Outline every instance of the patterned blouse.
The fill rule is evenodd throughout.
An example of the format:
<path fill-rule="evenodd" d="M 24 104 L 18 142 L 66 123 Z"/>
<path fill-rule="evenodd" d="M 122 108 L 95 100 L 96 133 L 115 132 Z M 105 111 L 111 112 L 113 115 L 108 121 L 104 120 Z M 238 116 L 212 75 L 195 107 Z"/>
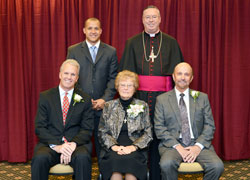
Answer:
<path fill-rule="evenodd" d="M 111 148 L 111 146 L 118 144 L 117 140 L 119 136 L 125 117 L 125 112 L 121 103 L 119 99 L 115 99 L 105 103 L 102 115 L 100 121 L 99 126 L 99 130 L 98 135 L 101 146 L 107 150 Z M 139 113 L 136 117 L 133 117 L 128 115 L 127 120 L 128 134 L 129 138 L 133 141 L 133 145 L 137 146 L 140 149 L 146 148 L 149 144 L 152 139 L 152 126 L 150 121 L 148 104 L 146 102 L 134 98 L 131 103 L 132 105 L 136 104 L 143 105 L 144 111 Z"/>

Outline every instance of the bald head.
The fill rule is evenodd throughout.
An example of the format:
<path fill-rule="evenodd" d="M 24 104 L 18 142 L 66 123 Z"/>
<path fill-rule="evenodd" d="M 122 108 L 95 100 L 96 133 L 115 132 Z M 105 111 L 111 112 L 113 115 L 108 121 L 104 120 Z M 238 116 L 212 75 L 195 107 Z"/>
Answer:
<path fill-rule="evenodd" d="M 189 89 L 189 84 L 192 82 L 193 78 L 193 71 L 191 66 L 187 63 L 183 62 L 184 63 L 180 63 L 175 67 L 174 72 L 172 76 L 175 83 L 175 85 L 176 89 L 180 91 L 180 92 L 184 92 L 188 87 Z"/>
<path fill-rule="evenodd" d="M 193 75 L 193 71 L 191 65 L 185 62 L 184 62 L 177 64 L 174 70 L 174 72 L 180 68 L 184 68 L 189 69 L 192 75 Z"/>

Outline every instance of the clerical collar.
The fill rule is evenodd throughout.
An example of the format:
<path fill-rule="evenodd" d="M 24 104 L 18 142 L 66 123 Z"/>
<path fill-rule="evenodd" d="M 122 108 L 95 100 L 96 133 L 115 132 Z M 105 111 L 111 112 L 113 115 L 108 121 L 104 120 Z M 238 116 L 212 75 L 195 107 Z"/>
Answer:
<path fill-rule="evenodd" d="M 160 33 L 160 29 L 157 33 L 152 34 L 145 32 L 145 33 L 151 37 L 154 37 Z"/>

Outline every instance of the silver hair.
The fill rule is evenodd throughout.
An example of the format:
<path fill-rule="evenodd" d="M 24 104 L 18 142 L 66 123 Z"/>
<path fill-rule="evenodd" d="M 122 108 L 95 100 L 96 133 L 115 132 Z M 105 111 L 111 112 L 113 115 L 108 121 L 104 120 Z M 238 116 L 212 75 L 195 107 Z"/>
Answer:
<path fill-rule="evenodd" d="M 60 72 L 61 72 L 65 65 L 68 64 L 72 65 L 73 66 L 77 67 L 77 74 L 79 75 L 80 70 L 80 66 L 78 62 L 76 60 L 72 59 L 67 59 L 67 60 L 63 62 L 60 68 Z"/>

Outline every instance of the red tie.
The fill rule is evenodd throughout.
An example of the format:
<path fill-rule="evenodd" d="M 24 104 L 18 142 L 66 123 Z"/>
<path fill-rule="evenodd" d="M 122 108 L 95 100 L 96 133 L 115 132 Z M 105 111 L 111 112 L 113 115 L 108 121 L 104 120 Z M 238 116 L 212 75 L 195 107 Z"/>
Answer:
<path fill-rule="evenodd" d="M 63 100 L 63 107 L 62 111 L 63 115 L 63 124 L 65 125 L 67 114 L 69 107 L 69 100 L 67 96 L 68 93 L 66 92 L 64 97 Z"/>

